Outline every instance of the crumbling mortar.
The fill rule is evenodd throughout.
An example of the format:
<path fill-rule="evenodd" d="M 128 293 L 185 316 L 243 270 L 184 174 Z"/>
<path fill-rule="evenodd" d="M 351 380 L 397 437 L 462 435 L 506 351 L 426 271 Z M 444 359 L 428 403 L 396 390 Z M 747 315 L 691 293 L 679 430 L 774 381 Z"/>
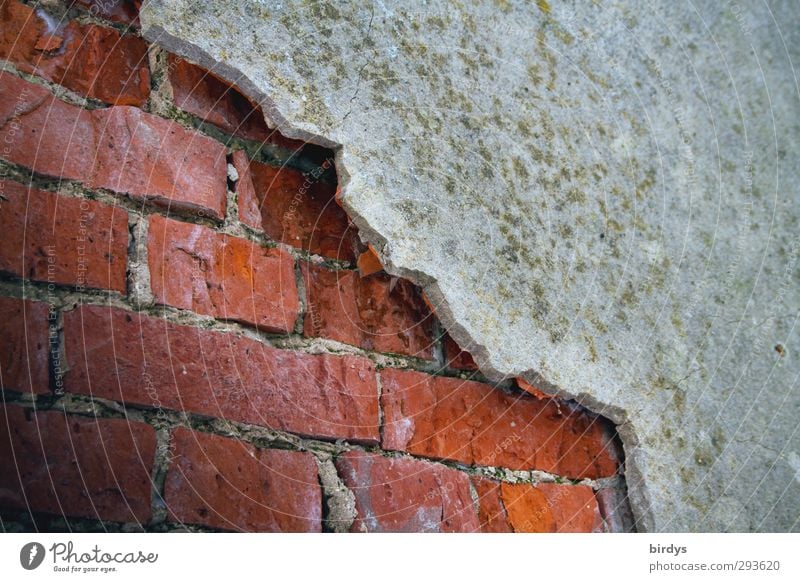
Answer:
<path fill-rule="evenodd" d="M 93 13 L 91 8 L 87 9 L 78 5 L 74 5 L 69 12 L 70 19 L 75 21 L 82 25 L 91 24 L 115 30 L 124 35 L 135 36 L 141 38 L 141 33 L 139 28 L 133 25 L 121 22 L 116 22 L 102 18 Z"/>
<path fill-rule="evenodd" d="M 164 497 L 165 492 L 164 490 L 166 477 L 172 458 L 172 433 L 170 429 L 162 426 L 156 429 L 156 449 L 151 478 L 152 483 L 151 498 L 151 525 L 162 523 L 166 521 L 168 514 L 166 503 Z"/>
<path fill-rule="evenodd" d="M 147 245 L 149 221 L 134 213 L 129 213 L 129 242 L 127 271 L 128 295 L 133 306 L 140 308 L 153 305 L 155 301 L 152 291 L 149 266 Z"/>
<path fill-rule="evenodd" d="M 299 261 L 295 258 L 293 266 L 299 306 L 298 314 L 293 327 L 293 334 L 297 336 L 303 336 L 304 327 L 304 321 L 307 309 L 307 292 L 304 278 L 301 271 Z"/>
<path fill-rule="evenodd" d="M 322 491 L 323 505 L 323 531 L 330 532 L 349 532 L 357 516 L 355 497 L 354 493 L 345 485 L 336 468 L 331 455 L 327 455 L 323 457 L 317 455 L 316 460 L 318 468 L 319 483 Z"/>

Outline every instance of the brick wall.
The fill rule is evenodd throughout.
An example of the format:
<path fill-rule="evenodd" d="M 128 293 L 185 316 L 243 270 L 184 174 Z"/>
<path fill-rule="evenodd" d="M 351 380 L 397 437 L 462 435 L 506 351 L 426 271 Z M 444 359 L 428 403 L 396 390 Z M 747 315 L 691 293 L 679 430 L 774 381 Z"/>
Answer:
<path fill-rule="evenodd" d="M 631 529 L 621 457 L 613 425 L 572 403 L 545 396 L 523 381 L 487 382 L 469 355 L 446 334 L 417 287 L 387 275 L 337 203 L 333 152 L 285 138 L 267 127 L 260 110 L 234 88 L 193 65 L 144 42 L 137 31 L 136 2 L 77 2 L 47 14 L 33 3 L 8 0 L 0 7 L 0 233 L 0 374 L 4 409 L 0 417 L 0 516 L 4 530 L 462 531 L 621 531 Z"/>

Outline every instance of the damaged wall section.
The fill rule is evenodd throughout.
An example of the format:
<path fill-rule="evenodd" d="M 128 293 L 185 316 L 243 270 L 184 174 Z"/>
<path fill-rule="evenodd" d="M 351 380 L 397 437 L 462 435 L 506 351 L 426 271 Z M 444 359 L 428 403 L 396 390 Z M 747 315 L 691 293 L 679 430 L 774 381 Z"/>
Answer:
<path fill-rule="evenodd" d="M 234 86 L 142 39 L 133 1 L 107 14 L 88 1 L 57 14 L 13 0 L 2 7 L 3 28 L 15 37 L 1 39 L 0 140 L 14 145 L 2 155 L 0 282 L 3 413 L 0 417 L 0 516 L 4 530 L 136 531 L 207 530 L 264 531 L 630 531 L 635 527 L 627 501 L 622 452 L 612 423 L 569 400 L 550 397 L 522 380 L 490 381 L 444 331 L 419 288 L 386 272 L 337 201 L 337 168 L 328 149 L 287 138 L 266 127 L 263 113 Z"/>

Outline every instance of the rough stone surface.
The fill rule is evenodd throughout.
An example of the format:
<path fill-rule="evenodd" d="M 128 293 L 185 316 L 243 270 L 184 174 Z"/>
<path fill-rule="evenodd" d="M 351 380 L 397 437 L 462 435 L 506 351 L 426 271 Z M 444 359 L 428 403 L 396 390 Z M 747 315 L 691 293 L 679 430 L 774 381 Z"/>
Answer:
<path fill-rule="evenodd" d="M 315 355 L 274 348 L 251 339 L 204 329 L 173 324 L 156 317 L 100 306 L 83 306 L 64 314 L 64 342 L 69 369 L 64 378 L 65 390 L 128 403 L 184 411 L 288 431 L 319 438 L 346 439 L 375 445 L 378 440 L 378 393 L 374 367 L 367 358 L 352 356 Z"/>
<path fill-rule="evenodd" d="M 172 220 L 156 215 L 151 218 L 148 233 L 148 259 L 152 289 L 157 302 L 228 320 L 236 321 L 255 326 L 262 330 L 287 334 L 293 329 L 299 310 L 293 258 L 283 249 L 263 247 L 245 239 L 217 233 L 205 227 Z"/>
<path fill-rule="evenodd" d="M 179 428 L 174 431 L 171 450 L 173 456 L 165 483 L 164 498 L 168 508 L 170 520 L 190 524 L 201 524 L 223 529 L 248 532 L 321 532 L 322 496 L 317 474 L 317 466 L 311 454 L 303 452 L 257 449 L 248 444 L 214 435 Z"/>
<path fill-rule="evenodd" d="M 336 147 L 343 203 L 365 239 L 377 249 L 388 272 L 421 283 L 448 331 L 492 378 L 521 376 L 544 391 L 570 396 L 617 422 L 626 450 L 626 476 L 639 530 L 797 530 L 800 526 L 800 481 L 797 477 L 800 405 L 797 391 L 798 221 L 798 91 L 791 62 L 800 60 L 800 16 L 793 2 L 782 0 L 770 4 L 710 3 L 679 8 L 633 0 L 574 5 L 569 3 L 480 2 L 460 7 L 438 0 L 424 4 L 355 2 L 334 7 L 290 1 L 278 3 L 152 0 L 140 15 L 145 36 L 217 72 L 262 105 L 268 122 L 290 136 Z"/>
<path fill-rule="evenodd" d="M 90 418 L 66 415 L 60 412 L 33 413 L 17 406 L 4 405 L 0 415 L 0 507 L 71 516 L 124 522 L 147 523 L 151 514 L 151 473 L 155 453 L 156 439 L 154 429 L 146 424 L 119 419 Z"/>
<path fill-rule="evenodd" d="M 358 451 L 344 453 L 335 464 L 346 486 L 354 492 L 357 515 L 350 531 L 356 532 L 473 532 L 479 530 L 479 523 L 470 493 L 468 476 L 464 473 L 439 465 L 417 460 L 398 458 L 388 458 L 377 454 Z"/>

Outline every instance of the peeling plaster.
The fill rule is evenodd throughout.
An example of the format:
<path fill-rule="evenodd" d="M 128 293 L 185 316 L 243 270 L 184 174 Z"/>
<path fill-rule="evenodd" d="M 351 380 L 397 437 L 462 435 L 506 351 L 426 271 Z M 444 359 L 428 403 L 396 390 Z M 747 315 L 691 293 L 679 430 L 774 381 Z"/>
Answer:
<path fill-rule="evenodd" d="M 786 452 L 800 449 L 798 378 L 793 346 L 798 342 L 798 143 L 800 112 L 794 66 L 800 44 L 799 15 L 789 2 L 774 2 L 770 9 L 728 4 L 653 7 L 644 0 L 585 5 L 509 2 L 448 3 L 356 2 L 336 7 L 318 2 L 206 2 L 151 0 L 140 13 L 144 36 L 228 79 L 262 105 L 268 123 L 286 135 L 335 149 L 344 205 L 365 239 L 376 248 L 389 272 L 421 284 L 448 331 L 492 380 L 521 375 L 545 391 L 571 398 L 616 422 L 626 451 L 626 478 L 639 531 L 796 531 L 800 526 L 800 489 Z"/>

